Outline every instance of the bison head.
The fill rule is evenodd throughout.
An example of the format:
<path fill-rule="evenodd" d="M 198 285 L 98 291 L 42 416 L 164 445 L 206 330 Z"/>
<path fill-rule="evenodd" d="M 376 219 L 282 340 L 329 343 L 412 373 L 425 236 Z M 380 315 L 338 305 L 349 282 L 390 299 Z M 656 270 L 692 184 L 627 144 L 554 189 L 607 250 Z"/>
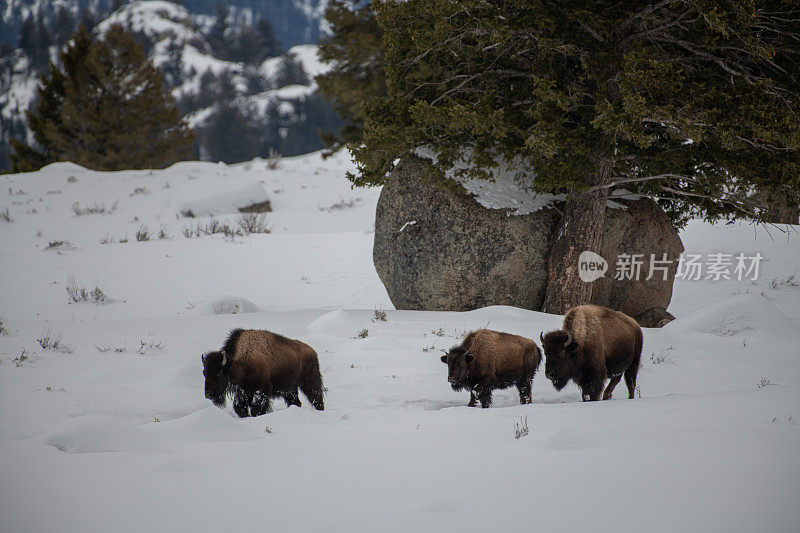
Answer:
<path fill-rule="evenodd" d="M 545 375 L 553 384 L 555 388 L 559 391 L 564 388 L 572 376 L 575 362 L 577 358 L 577 351 L 578 345 L 570 333 L 562 330 L 550 331 L 547 335 L 539 335 L 546 358 L 545 365 Z"/>
<path fill-rule="evenodd" d="M 468 386 L 467 377 L 468 379 L 468 364 L 474 360 L 474 356 L 470 354 L 468 350 L 461 346 L 452 347 L 448 354 L 441 357 L 441 361 L 448 365 L 448 380 L 454 390 L 458 391 Z"/>
<path fill-rule="evenodd" d="M 225 398 L 229 382 L 226 366 L 228 362 L 227 357 L 224 351 L 217 351 L 207 353 L 202 356 L 203 368 L 204 366 L 203 374 L 205 378 L 205 397 L 210 400 L 219 407 L 225 405 Z"/>

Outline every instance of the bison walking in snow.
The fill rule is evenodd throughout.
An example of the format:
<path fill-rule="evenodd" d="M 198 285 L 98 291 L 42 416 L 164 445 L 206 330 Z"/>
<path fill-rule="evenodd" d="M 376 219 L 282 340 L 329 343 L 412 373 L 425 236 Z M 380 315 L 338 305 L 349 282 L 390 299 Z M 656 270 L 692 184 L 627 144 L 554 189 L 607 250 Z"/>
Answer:
<path fill-rule="evenodd" d="M 541 352 L 532 340 L 516 335 L 481 329 L 468 334 L 460 345 L 454 347 L 440 360 L 448 365 L 448 379 L 454 391 L 470 390 L 469 406 L 476 406 L 476 397 L 484 408 L 490 407 L 493 389 L 502 389 L 515 385 L 519 391 L 521 404 L 528 404 L 532 402 L 532 381 L 541 361 Z"/>
<path fill-rule="evenodd" d="M 218 406 L 224 405 L 228 395 L 232 395 L 236 414 L 241 417 L 258 416 L 269 411 L 271 398 L 282 396 L 287 405 L 301 405 L 298 389 L 303 392 L 314 407 L 319 410 L 324 410 L 322 378 L 316 352 L 305 343 L 263 330 L 251 330 L 233 329 L 221 350 L 207 353 L 202 356 L 205 380 L 205 396 Z"/>
<path fill-rule="evenodd" d="M 564 319 L 562 329 L 540 335 L 546 359 L 545 374 L 557 390 L 562 390 L 571 379 L 581 388 L 584 402 L 600 400 L 601 393 L 604 400 L 612 397 L 613 390 L 624 374 L 630 400 L 634 397 L 643 341 L 642 330 L 635 320 L 621 312 L 595 305 L 582 305 L 568 311 Z M 611 379 L 603 393 L 603 387 L 606 377 Z"/>

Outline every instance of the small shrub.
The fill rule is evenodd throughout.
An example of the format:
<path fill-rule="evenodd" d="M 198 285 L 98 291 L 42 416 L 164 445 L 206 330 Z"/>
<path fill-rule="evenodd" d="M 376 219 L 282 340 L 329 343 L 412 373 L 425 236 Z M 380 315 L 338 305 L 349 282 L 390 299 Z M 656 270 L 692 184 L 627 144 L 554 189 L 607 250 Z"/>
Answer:
<path fill-rule="evenodd" d="M 112 351 L 115 353 L 123 353 L 127 351 L 126 346 L 122 346 L 100 345 L 95 346 L 99 353 L 106 353 Z"/>
<path fill-rule="evenodd" d="M 369 332 L 367 328 L 363 328 L 357 335 L 357 338 L 363 339 L 367 337 L 369 334 Z"/>
<path fill-rule="evenodd" d="M 150 241 L 150 235 L 148 229 L 146 225 L 141 225 L 137 231 L 135 235 L 137 241 L 139 242 Z"/>
<path fill-rule="evenodd" d="M 9 223 L 13 222 L 13 219 L 10 214 L 10 209 L 7 207 L 2 210 L 0 210 L 0 221 L 6 222 Z"/>
<path fill-rule="evenodd" d="M 800 276 L 796 273 L 782 277 L 775 277 L 770 281 L 769 286 L 772 289 L 777 289 L 782 286 L 791 287 L 796 287 L 800 286 Z"/>
<path fill-rule="evenodd" d="M 157 238 L 160 240 L 170 239 L 164 227 L 162 225 L 158 233 Z"/>
<path fill-rule="evenodd" d="M 109 244 L 114 242 L 114 238 L 113 237 L 110 233 L 107 233 L 99 239 L 99 244 Z"/>
<path fill-rule="evenodd" d="M 374 311 L 374 313 L 372 321 L 375 322 L 381 321 L 382 322 L 386 322 L 387 320 L 387 313 L 383 310 L 377 309 L 377 307 Z"/>
<path fill-rule="evenodd" d="M 195 215 L 191 209 L 188 209 L 180 211 L 180 215 L 186 218 L 195 218 Z"/>
<path fill-rule="evenodd" d="M 68 177 L 67 180 L 68 183 L 75 183 L 78 181 L 76 177 L 72 175 Z"/>
<path fill-rule="evenodd" d="M 72 203 L 72 210 L 76 216 L 81 216 L 93 214 L 110 214 L 116 210 L 118 203 L 115 201 L 111 208 L 107 210 L 104 203 L 94 203 L 85 207 L 81 207 L 79 202 Z"/>
<path fill-rule="evenodd" d="M 321 207 L 317 208 L 321 211 L 331 212 L 355 207 L 356 203 L 360 202 L 362 200 L 359 198 L 355 198 L 348 201 L 342 200 L 327 207 Z"/>
<path fill-rule="evenodd" d="M 61 341 L 61 332 L 54 334 L 49 324 L 45 324 L 41 336 L 37 341 L 43 350 L 49 350 L 58 351 L 62 353 L 72 353 L 73 351 L 72 347 L 66 344 Z"/>
<path fill-rule="evenodd" d="M 519 439 L 529 434 L 529 430 L 527 418 L 527 415 L 523 415 L 520 420 L 514 423 L 514 429 L 515 439 Z"/>
<path fill-rule="evenodd" d="M 146 188 L 147 187 L 135 187 L 133 191 L 129 196 L 132 197 L 137 195 L 141 195 L 149 193 L 148 192 Z"/>
<path fill-rule="evenodd" d="M 50 241 L 49 240 L 48 245 L 45 249 L 46 250 L 52 250 L 60 248 L 65 245 L 70 243 L 67 241 L 60 241 L 56 240 L 54 241 Z"/>
<path fill-rule="evenodd" d="M 129 240 L 127 234 L 127 233 L 121 238 L 120 238 L 118 242 L 121 243 L 127 243 Z"/>
<path fill-rule="evenodd" d="M 668 346 L 663 353 L 656 355 L 655 352 L 651 352 L 650 360 L 652 364 L 660 364 L 666 361 L 670 357 L 670 352 L 673 348 L 672 346 Z"/>
<path fill-rule="evenodd" d="M 255 233 L 271 233 L 266 224 L 266 217 L 263 213 L 247 212 L 238 216 L 235 222 L 238 229 L 243 235 L 247 235 Z"/>
<path fill-rule="evenodd" d="M 5 328 L 4 323 L 1 319 L 0 321 L 0 335 L 5 336 L 9 335 L 8 334 L 8 331 L 6 327 Z"/>
<path fill-rule="evenodd" d="M 436 336 L 439 337 L 441 337 L 445 335 L 444 329 L 440 327 L 438 330 L 432 330 L 431 333 Z"/>
<path fill-rule="evenodd" d="M 91 302 L 97 304 L 102 304 L 107 303 L 108 299 L 104 291 L 97 286 L 89 292 L 84 286 L 79 286 L 74 276 L 69 275 L 67 279 L 67 284 L 65 288 L 68 295 L 68 303 Z"/>
<path fill-rule="evenodd" d="M 771 384 L 770 380 L 766 379 L 767 378 L 762 378 L 758 384 L 758 388 L 762 388 L 766 387 Z"/>
<path fill-rule="evenodd" d="M 164 348 L 163 341 L 159 341 L 157 344 L 152 341 L 144 341 L 140 340 L 140 347 L 136 352 L 144 356 L 150 349 L 158 349 L 160 350 Z"/>
<path fill-rule="evenodd" d="M 28 353 L 24 347 L 21 353 L 18 357 L 14 358 L 13 361 L 14 362 L 16 367 L 21 367 L 23 364 L 28 358 Z"/>

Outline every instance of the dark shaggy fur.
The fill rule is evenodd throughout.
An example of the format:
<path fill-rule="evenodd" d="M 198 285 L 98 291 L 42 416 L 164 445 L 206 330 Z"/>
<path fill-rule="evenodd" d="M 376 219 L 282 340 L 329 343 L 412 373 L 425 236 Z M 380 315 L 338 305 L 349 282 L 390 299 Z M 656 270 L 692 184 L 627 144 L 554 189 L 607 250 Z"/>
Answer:
<path fill-rule="evenodd" d="M 206 353 L 202 357 L 205 380 L 205 396 L 218 406 L 224 405 L 228 395 L 233 397 L 234 411 L 241 417 L 260 415 L 270 411 L 270 398 L 282 397 L 287 405 L 301 405 L 298 391 L 302 391 L 316 409 L 324 410 L 322 378 L 316 352 L 305 343 L 263 330 L 251 330 L 233 329 L 220 351 Z"/>
<path fill-rule="evenodd" d="M 545 374 L 557 390 L 563 389 L 571 379 L 581 388 L 583 401 L 593 401 L 611 398 L 614 389 L 624 375 L 630 399 L 634 396 L 643 340 L 641 328 L 632 318 L 618 311 L 595 305 L 584 305 L 573 308 L 565 315 L 562 330 L 551 331 L 541 338 L 546 358 Z M 611 379 L 603 392 L 603 387 L 606 377 Z"/>
<path fill-rule="evenodd" d="M 491 405 L 492 391 L 516 385 L 519 391 L 521 404 L 528 404 L 532 402 L 532 381 L 541 361 L 541 352 L 533 341 L 524 337 L 485 329 L 481 329 L 467 335 L 461 345 L 453 347 L 441 360 L 448 365 L 448 379 L 454 391 L 470 390 L 470 406 L 476 406 L 476 398 L 484 409 Z"/>

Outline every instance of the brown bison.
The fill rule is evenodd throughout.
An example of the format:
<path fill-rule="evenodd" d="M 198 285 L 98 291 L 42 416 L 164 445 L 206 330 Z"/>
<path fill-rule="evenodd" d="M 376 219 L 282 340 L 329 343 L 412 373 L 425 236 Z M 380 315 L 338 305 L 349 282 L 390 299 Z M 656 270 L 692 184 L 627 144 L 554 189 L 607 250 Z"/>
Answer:
<path fill-rule="evenodd" d="M 323 385 L 316 352 L 305 343 L 263 330 L 251 330 L 233 329 L 221 350 L 207 353 L 202 356 L 205 380 L 205 397 L 218 406 L 223 406 L 228 395 L 233 396 L 234 410 L 239 417 L 258 416 L 270 411 L 270 398 L 283 397 L 287 405 L 301 405 L 298 389 L 302 391 L 316 409 L 323 410 Z"/>
<path fill-rule="evenodd" d="M 528 404 L 532 402 L 532 381 L 541 361 L 541 352 L 533 341 L 521 336 L 484 329 L 481 329 L 468 334 L 460 345 L 454 347 L 440 360 L 448 365 L 448 379 L 454 391 L 470 390 L 469 406 L 476 406 L 476 397 L 484 408 L 490 407 L 493 389 L 502 389 L 515 385 L 519 391 L 521 404 Z"/>
<path fill-rule="evenodd" d="M 562 390 L 571 379 L 581 388 L 584 402 L 600 400 L 601 393 L 604 400 L 612 397 L 613 390 L 624 375 L 630 398 L 634 396 L 643 340 L 641 328 L 634 319 L 621 312 L 595 305 L 582 305 L 569 310 L 565 315 L 562 328 L 540 336 L 545 354 L 545 374 L 557 390 Z M 603 385 L 607 376 L 610 380 L 603 393 Z"/>

